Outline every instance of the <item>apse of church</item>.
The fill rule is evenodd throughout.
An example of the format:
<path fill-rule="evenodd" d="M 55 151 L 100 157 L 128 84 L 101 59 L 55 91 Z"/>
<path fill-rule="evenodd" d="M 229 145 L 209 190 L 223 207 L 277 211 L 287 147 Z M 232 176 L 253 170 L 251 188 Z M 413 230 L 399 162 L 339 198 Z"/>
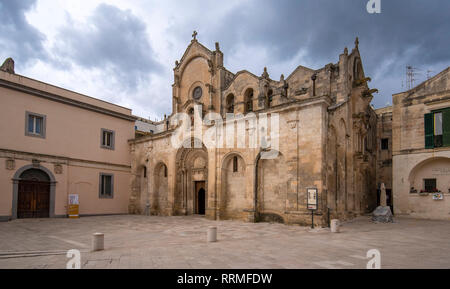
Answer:
<path fill-rule="evenodd" d="M 308 188 L 318 189 L 319 204 L 315 220 L 319 224 L 327 224 L 328 216 L 346 219 L 369 211 L 376 207 L 375 166 L 376 116 L 370 104 L 374 90 L 370 90 L 367 84 L 370 79 L 365 77 L 357 41 L 350 54 L 346 47 L 336 63 L 327 65 L 317 70 L 299 66 L 287 77 L 283 75 L 273 79 L 269 68 L 264 68 L 260 76 L 244 70 L 233 74 L 224 67 L 224 56 L 217 42 L 214 50 L 210 50 L 198 42 L 196 32 L 181 59 L 175 62 L 174 74 L 172 114 L 165 119 L 159 131 L 130 141 L 132 156 L 132 179 L 129 212 L 137 214 L 160 215 L 204 215 L 210 219 L 239 219 L 251 222 L 260 221 L 280 222 L 292 224 L 311 224 L 311 213 L 307 209 L 306 193 Z M 193 133 L 184 135 L 181 146 L 173 146 L 173 135 L 186 123 L 190 124 L 188 131 Z M 216 146 L 211 146 L 204 140 L 212 131 Z M 241 123 L 229 116 L 243 117 Z M 233 136 L 231 143 L 226 143 L 226 136 Z M 179 114 L 186 115 L 180 122 Z M 224 144 L 217 145 L 223 138 Z"/>

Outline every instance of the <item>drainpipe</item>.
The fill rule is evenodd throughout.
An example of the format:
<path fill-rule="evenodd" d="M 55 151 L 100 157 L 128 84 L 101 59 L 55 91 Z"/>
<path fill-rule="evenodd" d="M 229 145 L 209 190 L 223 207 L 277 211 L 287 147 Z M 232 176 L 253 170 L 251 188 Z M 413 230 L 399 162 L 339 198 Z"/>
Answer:
<path fill-rule="evenodd" d="M 261 155 L 261 153 L 259 153 L 256 158 L 255 163 L 255 174 L 254 193 L 254 205 L 253 203 L 254 211 L 254 220 L 256 223 L 257 219 L 257 204 L 258 186 L 258 165 Z"/>
<path fill-rule="evenodd" d="M 150 199 L 149 201 L 150 196 L 149 191 L 149 187 L 148 176 L 149 176 L 148 169 L 146 169 L 147 173 L 146 174 L 145 182 L 146 194 L 146 202 L 145 215 L 148 216 L 150 215 Z"/>

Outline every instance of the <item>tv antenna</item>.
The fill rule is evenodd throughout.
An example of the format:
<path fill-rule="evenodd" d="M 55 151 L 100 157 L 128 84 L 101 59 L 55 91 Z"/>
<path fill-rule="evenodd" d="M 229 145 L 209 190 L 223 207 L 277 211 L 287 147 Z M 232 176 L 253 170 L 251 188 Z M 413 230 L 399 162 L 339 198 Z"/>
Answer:
<path fill-rule="evenodd" d="M 417 70 L 419 70 L 415 67 L 408 65 L 406 67 L 406 87 L 408 91 L 414 87 L 414 83 L 416 80 Z"/>

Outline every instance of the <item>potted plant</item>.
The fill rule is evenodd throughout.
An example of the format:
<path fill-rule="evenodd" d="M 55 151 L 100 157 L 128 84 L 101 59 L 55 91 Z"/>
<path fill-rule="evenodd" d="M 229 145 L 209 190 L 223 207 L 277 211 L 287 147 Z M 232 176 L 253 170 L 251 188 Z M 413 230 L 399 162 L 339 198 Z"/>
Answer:
<path fill-rule="evenodd" d="M 419 195 L 422 196 L 427 196 L 428 194 L 429 193 L 425 190 L 420 190 L 420 191 Z"/>

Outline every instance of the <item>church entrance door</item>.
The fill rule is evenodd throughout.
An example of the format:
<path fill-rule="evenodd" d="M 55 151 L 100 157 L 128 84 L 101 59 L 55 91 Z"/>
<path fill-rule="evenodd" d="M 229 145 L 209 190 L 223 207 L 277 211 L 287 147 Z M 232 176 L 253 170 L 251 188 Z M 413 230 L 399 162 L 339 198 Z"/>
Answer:
<path fill-rule="evenodd" d="M 199 182 L 195 182 L 195 194 L 196 198 L 195 205 L 196 203 L 195 213 L 201 215 L 205 215 L 206 203 L 206 198 L 205 181 L 197 181 Z"/>

